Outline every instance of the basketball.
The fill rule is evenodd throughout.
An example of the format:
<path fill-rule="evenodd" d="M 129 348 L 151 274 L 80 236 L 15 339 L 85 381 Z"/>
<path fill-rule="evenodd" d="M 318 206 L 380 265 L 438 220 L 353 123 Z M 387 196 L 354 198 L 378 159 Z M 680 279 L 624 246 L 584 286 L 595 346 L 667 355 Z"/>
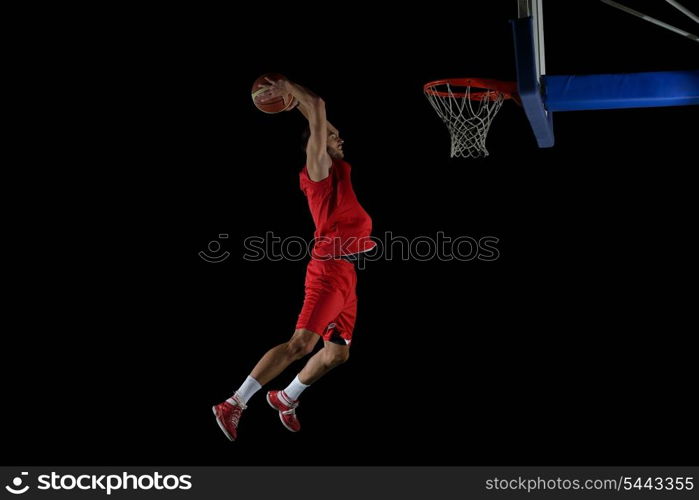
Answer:
<path fill-rule="evenodd" d="M 293 97 L 289 93 L 286 98 L 280 96 L 266 99 L 263 95 L 264 88 L 270 84 L 265 78 L 275 81 L 288 79 L 279 73 L 267 73 L 256 79 L 252 85 L 251 94 L 253 102 L 258 109 L 269 114 L 274 114 L 284 111 L 294 103 Z"/>

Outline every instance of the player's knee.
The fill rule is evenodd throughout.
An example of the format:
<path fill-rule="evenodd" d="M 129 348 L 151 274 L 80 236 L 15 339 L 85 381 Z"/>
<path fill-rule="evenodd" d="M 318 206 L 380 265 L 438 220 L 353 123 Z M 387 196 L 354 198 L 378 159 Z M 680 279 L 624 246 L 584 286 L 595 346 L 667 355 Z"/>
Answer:
<path fill-rule="evenodd" d="M 296 330 L 295 334 L 287 344 L 287 352 L 292 359 L 300 359 L 312 352 L 318 339 L 317 335 L 307 330 Z"/>
<path fill-rule="evenodd" d="M 296 360 L 300 359 L 309 353 L 309 351 L 306 344 L 302 342 L 296 340 L 292 340 L 287 343 L 286 347 L 287 355 L 292 359 Z"/>
<path fill-rule="evenodd" d="M 341 350 L 335 350 L 331 352 L 326 354 L 326 360 L 325 358 L 326 363 L 330 366 L 337 366 L 344 363 L 348 361 L 349 357 L 349 349 L 343 349 Z"/>

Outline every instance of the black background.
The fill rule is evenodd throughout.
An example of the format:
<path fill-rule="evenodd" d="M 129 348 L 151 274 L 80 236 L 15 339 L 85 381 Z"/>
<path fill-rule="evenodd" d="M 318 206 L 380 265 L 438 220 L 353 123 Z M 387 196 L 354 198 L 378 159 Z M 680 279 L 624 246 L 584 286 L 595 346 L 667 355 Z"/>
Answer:
<path fill-rule="evenodd" d="M 95 24 L 90 37 L 65 34 L 74 49 L 62 78 L 77 85 L 77 103 L 59 103 L 69 120 L 56 120 L 57 147 L 50 173 L 30 179 L 18 234 L 40 235 L 38 245 L 15 239 L 25 257 L 8 306 L 21 320 L 8 323 L 2 367 L 5 403 L 2 415 L 3 461 L 9 464 L 244 464 L 249 465 L 676 464 L 685 462 L 696 445 L 690 381 L 694 359 L 689 343 L 690 277 L 696 108 L 665 108 L 555 114 L 556 148 L 539 151 L 521 108 L 506 102 L 487 139 L 491 156 L 481 160 L 450 160 L 448 134 L 422 94 L 422 84 L 436 78 L 468 76 L 515 79 L 510 19 L 516 17 L 515 1 L 454 5 L 397 5 L 378 12 L 369 4 L 270 7 L 130 13 L 103 45 L 91 46 L 102 26 Z M 497 262 L 375 262 L 359 274 L 360 309 L 350 361 L 306 391 L 300 411 L 302 433 L 288 433 L 258 393 L 243 416 L 238 442 L 229 443 L 217 427 L 210 407 L 231 395 L 266 349 L 289 338 L 302 301 L 305 262 L 243 262 L 242 239 L 267 232 L 311 238 L 312 222 L 298 185 L 303 119 L 296 112 L 267 117 L 253 107 L 248 92 L 253 79 L 268 71 L 280 72 L 319 93 L 326 101 L 329 118 L 342 132 L 358 198 L 373 218 L 375 234 L 497 236 L 501 255 Z M 547 73 L 560 74 L 696 69 L 697 44 L 596 2 L 577 2 L 574 10 L 546 2 Z M 671 6 L 626 3 L 690 31 L 697 28 Z M 222 232 L 231 257 L 222 264 L 205 264 L 197 254 Z M 284 387 L 300 367 L 293 366 L 270 387 Z"/>

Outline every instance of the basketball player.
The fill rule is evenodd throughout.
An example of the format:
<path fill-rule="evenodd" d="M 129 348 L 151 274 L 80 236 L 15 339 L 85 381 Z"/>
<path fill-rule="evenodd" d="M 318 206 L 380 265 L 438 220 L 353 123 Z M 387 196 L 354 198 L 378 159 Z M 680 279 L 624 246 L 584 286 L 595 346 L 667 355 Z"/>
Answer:
<path fill-rule="evenodd" d="M 357 308 L 355 263 L 376 244 L 370 238 L 372 220 L 355 197 L 350 177 L 350 165 L 344 161 L 343 142 L 337 129 L 328 122 L 324 100 L 296 83 L 286 80 L 268 80 L 269 85 L 263 94 L 262 102 L 290 94 L 294 100 L 288 109 L 297 108 L 308 121 L 310 133 L 306 147 L 306 164 L 300 173 L 300 187 L 306 197 L 315 226 L 315 243 L 305 276 L 305 299 L 293 334 L 288 341 L 270 349 L 259 361 L 237 391 L 227 400 L 212 408 L 221 429 L 230 440 L 235 440 L 240 417 L 250 398 L 266 384 L 276 377 L 293 362 L 311 354 L 319 341 L 323 339 L 323 347 L 314 354 L 286 388 L 267 392 L 266 398 L 269 405 L 277 411 L 284 428 L 296 433 L 301 427 L 296 412 L 302 392 L 332 369 L 348 360 Z"/>

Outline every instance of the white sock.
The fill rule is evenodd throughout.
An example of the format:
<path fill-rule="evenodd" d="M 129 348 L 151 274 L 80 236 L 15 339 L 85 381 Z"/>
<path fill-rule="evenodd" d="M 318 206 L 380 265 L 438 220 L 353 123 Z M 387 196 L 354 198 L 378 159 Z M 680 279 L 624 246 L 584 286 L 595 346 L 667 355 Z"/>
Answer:
<path fill-rule="evenodd" d="M 283 390 L 284 395 L 292 402 L 297 400 L 300 396 L 303 391 L 310 386 L 300 382 L 298 375 L 297 375 L 287 388 Z"/>
<path fill-rule="evenodd" d="M 250 376 L 248 376 L 241 386 L 236 392 L 237 396 L 244 402 L 242 403 L 247 404 L 248 400 L 258 391 L 262 388 L 259 382 Z"/>

